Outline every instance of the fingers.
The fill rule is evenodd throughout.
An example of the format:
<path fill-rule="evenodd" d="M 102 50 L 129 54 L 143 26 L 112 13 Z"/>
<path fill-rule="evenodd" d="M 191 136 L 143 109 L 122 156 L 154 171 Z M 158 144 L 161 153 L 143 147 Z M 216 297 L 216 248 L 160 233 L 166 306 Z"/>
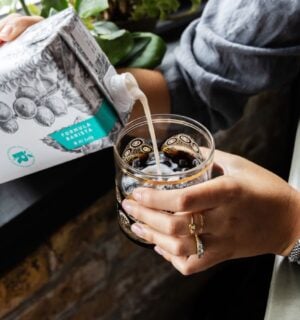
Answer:
<path fill-rule="evenodd" d="M 152 229 L 166 235 L 181 236 L 187 236 L 191 235 L 191 213 L 186 212 L 173 214 L 159 211 L 139 205 L 136 201 L 127 199 L 122 202 L 123 209 L 136 221 L 138 221 L 148 225 Z M 194 232 L 199 233 L 207 233 L 212 231 L 209 226 L 210 212 L 206 212 L 204 217 L 204 213 L 193 213 L 193 223 L 195 227 Z M 211 224 L 215 226 L 215 223 Z"/>
<path fill-rule="evenodd" d="M 179 237 L 174 237 L 160 233 L 154 230 L 143 224 L 139 223 L 132 224 L 131 230 L 139 237 L 145 239 L 149 243 L 156 244 L 165 251 L 175 256 L 187 256 L 191 255 L 196 254 L 196 249 L 195 238 L 192 236 L 184 237 L 184 239 Z"/>
<path fill-rule="evenodd" d="M 122 204 L 125 211 L 137 221 L 143 222 L 153 229 L 160 232 L 164 234 L 171 235 L 182 236 L 190 234 L 189 227 L 190 219 L 190 215 L 174 215 L 169 213 L 163 212 L 140 206 L 136 201 L 130 200 L 124 200 Z"/>
<path fill-rule="evenodd" d="M 199 272 L 204 271 L 217 264 L 230 258 L 221 252 L 218 248 L 219 244 L 219 240 L 212 238 L 208 236 L 202 236 L 202 240 L 205 248 L 204 255 L 200 258 L 195 254 L 188 256 L 178 256 L 174 255 L 163 248 L 157 245 L 154 248 L 154 250 L 173 265 L 181 274 L 186 275 L 190 275 Z"/>
<path fill-rule="evenodd" d="M 3 42 L 12 41 L 28 28 L 30 26 L 42 20 L 44 18 L 37 16 L 22 16 L 18 14 L 11 14 L 5 18 L 1 21 L 0 22 L 0 41 Z"/>
<path fill-rule="evenodd" d="M 149 188 L 138 188 L 133 191 L 133 196 L 135 200 L 144 206 L 159 210 L 178 212 L 190 211 L 191 212 L 203 211 L 218 207 L 224 202 L 230 201 L 238 196 L 241 190 L 241 186 L 236 178 L 228 176 L 221 176 L 216 178 L 187 188 L 171 190 L 157 190 Z"/>

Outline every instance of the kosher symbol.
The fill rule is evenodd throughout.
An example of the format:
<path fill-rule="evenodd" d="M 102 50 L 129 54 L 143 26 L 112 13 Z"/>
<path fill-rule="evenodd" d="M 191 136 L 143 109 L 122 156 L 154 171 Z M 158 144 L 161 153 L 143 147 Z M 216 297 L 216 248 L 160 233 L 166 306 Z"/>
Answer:
<path fill-rule="evenodd" d="M 22 167 L 29 167 L 33 165 L 35 161 L 34 155 L 27 149 L 20 146 L 13 146 L 15 147 L 11 147 L 7 152 L 9 159 L 16 165 Z"/>

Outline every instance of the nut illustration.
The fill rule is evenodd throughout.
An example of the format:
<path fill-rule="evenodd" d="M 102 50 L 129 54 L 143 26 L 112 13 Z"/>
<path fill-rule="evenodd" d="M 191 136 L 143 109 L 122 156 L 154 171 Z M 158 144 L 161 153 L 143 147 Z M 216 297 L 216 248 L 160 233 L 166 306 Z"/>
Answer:
<path fill-rule="evenodd" d="M 11 119 L 5 122 L 0 122 L 0 130 L 1 128 L 4 132 L 9 133 L 11 134 L 16 133 L 19 128 L 17 121 L 15 119 Z"/>
<path fill-rule="evenodd" d="M 45 102 L 45 106 L 51 110 L 55 116 L 61 116 L 67 114 L 68 111 L 67 106 L 67 105 L 64 100 L 58 97 L 53 96 L 48 98 L 47 98 Z"/>
<path fill-rule="evenodd" d="M 41 106 L 37 108 L 37 112 L 35 118 L 36 122 L 41 125 L 44 126 L 51 126 L 55 121 L 55 116 L 51 110 L 44 106 Z"/>
<path fill-rule="evenodd" d="M 39 95 L 38 91 L 34 88 L 29 86 L 23 86 L 18 88 L 15 94 L 16 98 L 28 98 L 32 100 L 33 100 L 37 99 Z"/>
<path fill-rule="evenodd" d="M 9 120 L 13 117 L 13 112 L 11 108 L 9 106 L 2 102 L 0 102 L 0 122 L 5 122 Z"/>
<path fill-rule="evenodd" d="M 16 114 L 21 118 L 26 119 L 30 119 L 34 118 L 37 112 L 37 107 L 35 103 L 35 102 L 28 98 L 22 97 L 20 98 L 19 98 L 14 102 L 13 107 Z"/>

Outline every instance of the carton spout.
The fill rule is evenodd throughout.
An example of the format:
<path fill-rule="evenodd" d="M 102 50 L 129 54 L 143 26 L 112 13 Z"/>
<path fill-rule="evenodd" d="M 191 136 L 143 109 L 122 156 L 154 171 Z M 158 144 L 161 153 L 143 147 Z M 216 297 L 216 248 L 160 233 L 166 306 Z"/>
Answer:
<path fill-rule="evenodd" d="M 133 75 L 130 72 L 126 72 L 121 74 L 117 74 L 111 77 L 110 84 L 110 90 L 116 98 L 117 96 L 120 103 L 121 101 L 123 105 L 133 104 L 136 100 L 140 99 L 143 94 L 139 87 L 137 82 Z"/>

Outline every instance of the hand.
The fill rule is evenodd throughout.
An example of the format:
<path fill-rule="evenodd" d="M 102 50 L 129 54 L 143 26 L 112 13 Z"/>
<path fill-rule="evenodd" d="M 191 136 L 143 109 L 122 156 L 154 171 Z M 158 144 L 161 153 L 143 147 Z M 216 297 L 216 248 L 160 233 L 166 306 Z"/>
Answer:
<path fill-rule="evenodd" d="M 271 253 L 276 254 L 287 255 L 298 237 L 300 239 L 300 197 L 297 191 L 276 175 L 243 158 L 216 150 L 215 157 L 215 162 L 225 170 L 223 175 L 203 183 L 182 189 L 172 190 L 156 190 L 148 188 L 136 188 L 133 193 L 134 200 L 124 200 L 123 205 L 127 212 L 141 222 L 133 225 L 132 230 L 139 236 L 156 245 L 154 249 L 175 266 L 181 273 L 186 275 L 201 271 L 225 260 Z M 190 224 L 192 215 L 205 249 L 204 254 L 200 259 L 196 254 L 196 246 L 195 237 L 191 235 L 188 225 Z M 199 227 L 201 223 L 201 214 L 204 220 L 203 229 Z"/>
<path fill-rule="evenodd" d="M 12 41 L 28 28 L 30 26 L 42 20 L 44 18 L 37 16 L 23 16 L 19 14 L 11 14 L 6 17 L 0 21 L 0 44 L 4 42 Z"/>

